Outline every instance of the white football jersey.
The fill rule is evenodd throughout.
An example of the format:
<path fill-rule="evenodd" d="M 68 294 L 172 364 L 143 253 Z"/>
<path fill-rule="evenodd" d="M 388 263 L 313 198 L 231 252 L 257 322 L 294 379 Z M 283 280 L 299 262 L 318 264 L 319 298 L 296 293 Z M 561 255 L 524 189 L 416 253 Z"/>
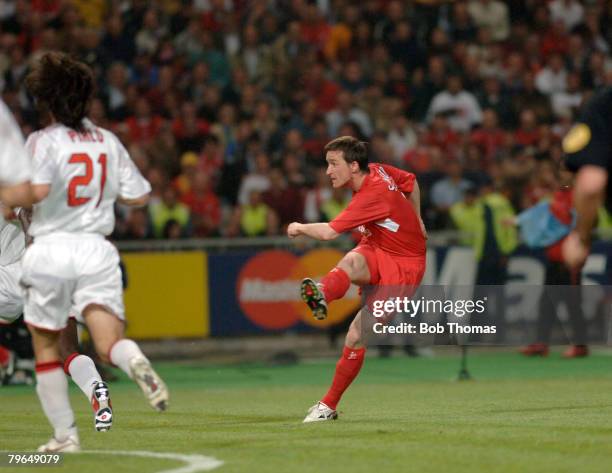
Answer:
<path fill-rule="evenodd" d="M 26 240 L 23 230 L 19 222 L 9 222 L 2 220 L 4 221 L 0 221 L 0 266 L 6 266 L 14 263 L 20 260 L 24 252 Z"/>
<path fill-rule="evenodd" d="M 7 107 L 1 99 L 0 102 L 0 185 L 14 185 L 23 183 L 30 180 L 31 176 L 31 169 L 30 160 L 25 150 L 22 135 L 20 130 Z"/>
<path fill-rule="evenodd" d="M 56 124 L 31 134 L 25 144 L 32 158 L 33 173 L 32 184 L 50 184 L 50 192 L 46 198 L 34 206 L 32 220 L 28 233 L 34 237 L 60 232 L 110 234 L 114 227 L 114 204 L 117 198 L 134 199 L 149 193 L 151 188 L 130 158 L 128 152 L 112 132 L 95 126 L 88 120 L 84 120 L 85 131 L 78 132 L 61 124 Z"/>

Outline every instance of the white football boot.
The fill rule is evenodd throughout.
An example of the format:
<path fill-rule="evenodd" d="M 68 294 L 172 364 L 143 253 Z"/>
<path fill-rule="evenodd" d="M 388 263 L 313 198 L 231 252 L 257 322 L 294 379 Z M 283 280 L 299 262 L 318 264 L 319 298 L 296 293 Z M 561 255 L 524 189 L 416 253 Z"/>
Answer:
<path fill-rule="evenodd" d="M 150 363 L 146 358 L 138 356 L 130 360 L 129 366 L 132 377 L 137 383 L 143 392 L 149 403 L 154 409 L 160 412 L 165 411 L 168 406 L 169 395 L 167 387 L 163 381 L 153 369 Z"/>
<path fill-rule="evenodd" d="M 322 402 L 318 402 L 309 409 L 306 417 L 304 418 L 303 423 L 317 422 L 321 421 L 336 420 L 338 417 L 337 411 L 329 407 Z"/>
<path fill-rule="evenodd" d="M 54 453 L 72 453 L 80 451 L 80 443 L 79 439 L 78 434 L 72 434 L 61 440 L 57 440 L 56 438 L 52 438 L 45 444 L 38 447 L 37 452 Z"/>

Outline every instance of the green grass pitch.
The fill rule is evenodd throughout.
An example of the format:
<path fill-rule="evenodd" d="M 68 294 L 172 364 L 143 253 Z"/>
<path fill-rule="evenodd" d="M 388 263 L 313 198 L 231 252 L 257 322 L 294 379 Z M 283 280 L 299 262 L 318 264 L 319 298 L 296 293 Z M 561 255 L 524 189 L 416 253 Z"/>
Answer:
<path fill-rule="evenodd" d="M 91 412 L 81 392 L 71 386 L 71 397 L 84 450 L 133 450 L 208 455 L 225 462 L 215 472 L 379 472 L 539 472 L 612 472 L 612 356 L 604 353 L 580 360 L 562 360 L 557 353 L 546 359 L 525 359 L 511 353 L 484 353 L 473 350 L 468 363 L 475 381 L 454 382 L 458 366 L 458 357 L 368 359 L 360 376 L 343 398 L 339 421 L 304 425 L 300 423 L 308 408 L 324 393 L 334 369 L 334 361 L 319 361 L 287 367 L 252 365 L 207 366 L 191 363 L 161 363 L 156 366 L 171 388 L 171 409 L 159 415 L 148 407 L 135 385 L 125 379 L 110 385 L 116 420 L 109 433 L 94 433 Z M 50 431 L 32 387 L 0 388 L 0 451 L 31 451 L 49 438 Z M 62 467 L 0 468 L 0 473 L 35 471 L 100 473 L 159 472 L 185 466 L 176 460 L 93 454 L 67 455 Z"/>

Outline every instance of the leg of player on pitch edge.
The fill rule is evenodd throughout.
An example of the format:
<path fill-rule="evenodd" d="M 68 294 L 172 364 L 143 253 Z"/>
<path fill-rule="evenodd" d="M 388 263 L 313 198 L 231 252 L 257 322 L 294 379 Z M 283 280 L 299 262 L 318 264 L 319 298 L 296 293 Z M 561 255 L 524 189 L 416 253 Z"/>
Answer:
<path fill-rule="evenodd" d="M 303 299 L 312 311 L 315 318 L 324 319 L 327 315 L 327 305 L 333 301 L 342 298 L 349 289 L 351 282 L 362 285 L 370 283 L 371 277 L 366 258 L 356 251 L 351 251 L 345 255 L 335 268 L 322 278 L 320 283 L 316 284 L 312 279 L 307 278 L 302 281 L 301 294 Z M 310 408 L 303 422 L 305 423 L 337 419 L 338 415 L 336 408 L 343 394 L 357 376 L 362 368 L 365 356 L 366 348 L 363 342 L 361 332 L 361 323 L 362 311 L 359 311 L 349 328 L 346 337 L 342 355 L 337 363 L 331 386 L 325 396 L 316 404 Z"/>

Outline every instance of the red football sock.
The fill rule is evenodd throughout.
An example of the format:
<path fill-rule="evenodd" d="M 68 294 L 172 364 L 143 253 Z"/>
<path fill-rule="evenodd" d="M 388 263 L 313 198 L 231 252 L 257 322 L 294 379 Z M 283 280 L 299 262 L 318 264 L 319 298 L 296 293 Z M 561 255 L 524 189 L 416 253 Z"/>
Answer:
<path fill-rule="evenodd" d="M 349 288 L 351 283 L 349 276 L 342 268 L 334 267 L 327 275 L 322 278 L 320 283 L 322 287 L 326 302 L 330 302 L 341 298 L 345 295 Z"/>
<path fill-rule="evenodd" d="M 342 355 L 337 364 L 335 374 L 330 389 L 321 401 L 323 403 L 332 409 L 335 409 L 340 399 L 344 392 L 349 386 L 358 374 L 363 364 L 366 348 L 354 349 L 345 346 Z"/>

